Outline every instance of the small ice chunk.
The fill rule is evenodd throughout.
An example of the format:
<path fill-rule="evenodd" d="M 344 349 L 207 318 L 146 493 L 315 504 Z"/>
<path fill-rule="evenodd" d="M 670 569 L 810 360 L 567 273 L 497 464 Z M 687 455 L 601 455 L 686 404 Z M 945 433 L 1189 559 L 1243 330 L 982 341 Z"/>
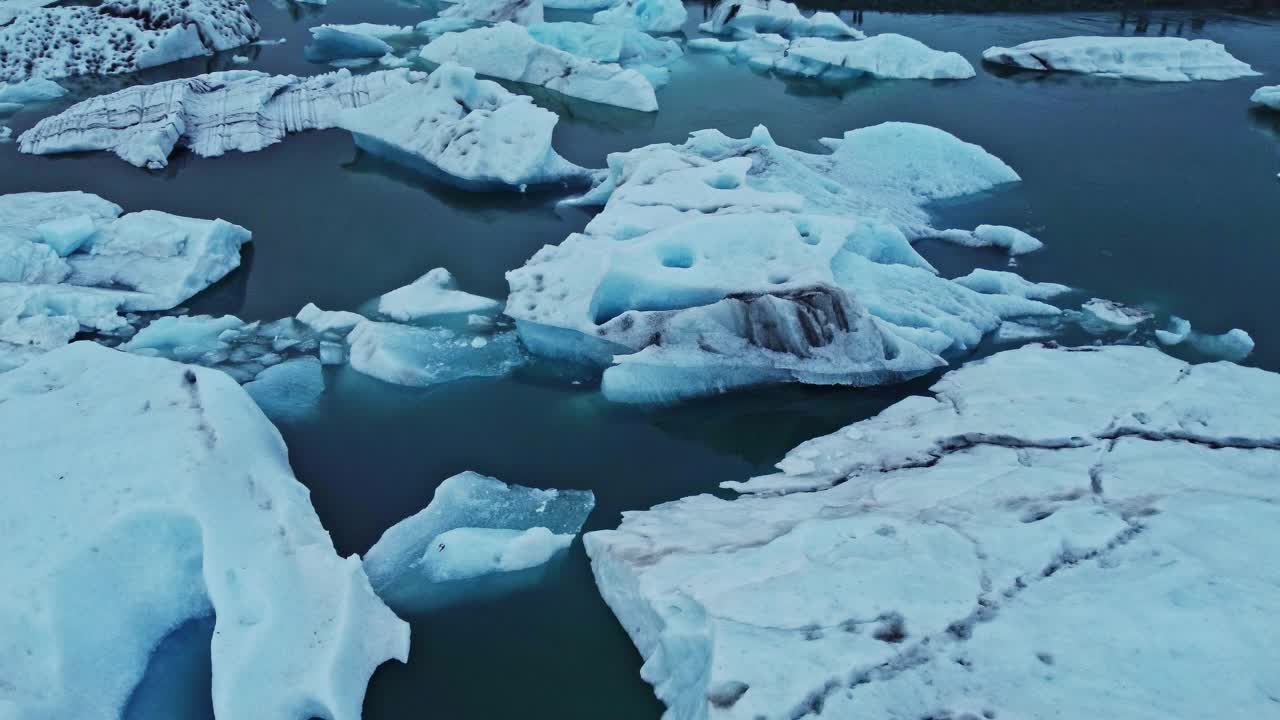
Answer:
<path fill-rule="evenodd" d="M 1082 305 L 1082 310 L 1090 317 L 1106 325 L 1122 329 L 1130 329 L 1153 318 L 1153 313 L 1145 310 L 1124 305 L 1113 301 L 1097 298 L 1093 298 Z"/>
<path fill-rule="evenodd" d="M 1115 37 L 1078 36 L 1026 42 L 1011 48 L 992 47 L 983 52 L 983 61 L 1035 71 L 1062 71 L 1154 82 L 1182 82 L 1196 80 L 1224 80 L 1261 74 L 1230 54 L 1223 45 L 1206 39 L 1191 40 L 1173 37 Z"/>
<path fill-rule="evenodd" d="M 232 56 L 232 63 L 239 65 L 248 64 L 251 60 L 249 57 L 242 55 L 237 54 Z"/>
<path fill-rule="evenodd" d="M 12 129 L 6 126 L 0 126 L 0 144 L 11 142 L 12 133 Z"/>
<path fill-rule="evenodd" d="M 956 230 L 945 230 L 938 233 L 936 238 L 967 247 L 992 247 L 1004 249 L 1011 257 L 1039 250 L 1043 247 L 1043 243 L 1029 234 L 1009 226 L 979 225 L 974 231 Z"/>
<path fill-rule="evenodd" d="M 76 250 L 96 232 L 96 226 L 92 217 L 87 214 L 53 220 L 39 225 L 35 228 L 40 236 L 40 241 L 49 246 L 61 257 L 66 257 Z"/>
<path fill-rule="evenodd" d="M 323 333 L 329 332 L 345 334 L 366 318 L 356 313 L 345 311 L 324 311 L 313 303 L 307 303 L 294 318 L 316 332 Z"/>
<path fill-rule="evenodd" d="M 1274 110 L 1280 111 L 1280 85 L 1268 86 L 1260 88 L 1253 93 L 1251 97 L 1251 103 L 1257 106 Z"/>
<path fill-rule="evenodd" d="M 1202 354 L 1228 361 L 1238 362 L 1246 358 L 1254 350 L 1255 342 L 1247 332 L 1237 328 L 1220 335 L 1207 335 L 1193 332 L 1188 339 L 1192 347 Z"/>
<path fill-rule="evenodd" d="M 1001 294 L 1012 295 L 1028 299 L 1041 300 L 1049 299 L 1071 291 L 1070 287 L 1061 284 L 1044 282 L 1040 283 L 1029 281 L 1014 273 L 980 268 L 971 271 L 968 275 L 956 278 L 954 282 L 977 292 L 987 294 Z"/>
<path fill-rule="evenodd" d="M 244 327 L 244 323 L 239 318 L 229 315 L 218 317 L 207 315 L 190 316 L 168 316 L 159 318 L 146 326 L 120 347 L 123 351 L 155 355 L 160 354 L 185 362 L 194 361 L 202 355 L 224 348 L 232 333 Z"/>
<path fill-rule="evenodd" d="M 397 321 L 408 322 L 434 316 L 470 313 L 478 314 L 496 312 L 502 305 L 494 300 L 457 290 L 454 278 L 446 268 L 435 268 L 410 284 L 382 295 L 378 304 L 378 311 Z"/>
<path fill-rule="evenodd" d="M 320 362 L 314 358 L 297 358 L 266 368 L 252 381 L 242 386 L 268 417 L 275 421 L 295 421 L 305 416 L 313 410 L 324 390 L 324 381 Z"/>
<path fill-rule="evenodd" d="M 506 573 L 541 565 L 569 545 L 596 504 L 592 491 L 540 489 L 512 485 L 472 472 L 465 472 L 445 480 L 438 487 L 428 507 L 389 528 L 365 555 L 364 567 L 376 592 L 394 608 L 420 608 L 448 601 L 461 592 L 476 592 L 474 581 L 482 576 Z M 459 586 L 447 584 L 451 581 L 466 581 Z"/>
<path fill-rule="evenodd" d="M 499 377 L 509 373 L 523 362 L 524 358 L 514 333 L 508 332 L 494 336 L 488 344 L 481 348 L 472 347 L 470 338 L 445 328 L 426 328 L 363 320 L 347 337 L 351 367 L 357 371 L 389 383 L 414 387 L 423 387 L 470 377 Z"/>
<path fill-rule="evenodd" d="M 1176 316 L 1170 316 L 1168 328 L 1164 330 L 1156 330 L 1155 335 L 1157 339 L 1162 345 L 1169 346 L 1173 346 L 1178 345 L 1185 341 L 1191 333 L 1192 329 L 1191 323 L 1186 319 Z"/>

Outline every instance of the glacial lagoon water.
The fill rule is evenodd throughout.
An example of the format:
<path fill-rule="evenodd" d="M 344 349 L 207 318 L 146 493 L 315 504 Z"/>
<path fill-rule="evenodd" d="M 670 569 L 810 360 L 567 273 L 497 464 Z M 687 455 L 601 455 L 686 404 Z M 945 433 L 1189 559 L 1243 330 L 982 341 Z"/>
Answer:
<path fill-rule="evenodd" d="M 1017 186 L 937 210 L 943 227 L 996 221 L 1027 229 L 1046 242 L 1045 250 L 1019 259 L 1019 272 L 1031 279 L 1066 283 L 1094 295 L 1181 315 L 1206 333 L 1244 327 L 1258 343 L 1247 364 L 1280 371 L 1280 339 L 1275 278 L 1280 268 L 1280 118 L 1248 110 L 1251 90 L 1280 78 L 1280 13 L 1264 8 L 1248 16 L 1215 10 L 1113 11 L 1019 14 L 840 11 L 868 33 L 898 32 L 967 57 L 979 72 L 968 82 L 868 82 L 837 90 L 760 75 L 715 55 L 691 54 L 676 64 L 655 115 L 539 99 L 562 114 L 556 146 L 572 162 L 599 167 L 608 153 L 654 142 L 680 142 L 690 131 L 713 127 L 737 137 L 764 123 L 782 145 L 819 152 L 818 138 L 893 119 L 934 125 L 991 150 L 1024 176 Z M 794 444 L 865 417 L 929 385 L 930 378 L 883 390 L 780 388 L 648 410 L 613 406 L 600 399 L 593 374 L 537 362 L 506 379 L 457 382 L 420 391 L 390 386 L 346 370 L 329 371 L 327 391 L 314 415 L 281 426 L 295 471 L 342 554 L 364 552 L 386 527 L 425 506 L 440 479 L 469 468 L 526 486 L 593 489 L 598 503 L 586 530 L 614 527 L 623 511 L 716 489 L 719 482 L 765 472 Z M 588 213 L 554 208 L 556 196 L 475 194 L 419 179 L 356 150 L 347 134 L 337 130 L 302 134 L 255 154 L 205 159 L 179 153 L 165 172 L 146 173 L 105 154 L 32 158 L 0 144 L 0 192 L 80 189 L 100 194 L 130 210 L 151 209 L 235 221 L 255 232 L 242 268 L 189 304 L 191 311 L 266 320 L 291 315 L 309 301 L 328 309 L 350 309 L 437 266 L 448 267 L 467 291 L 505 297 L 504 272 L 586 224 Z M 381 666 L 369 687 L 365 718 L 656 718 L 662 709 L 639 675 L 639 656 L 596 592 L 580 541 L 528 589 L 414 617 L 411 663 Z M 1150 84 L 1076 76 L 1009 73 L 980 65 L 982 49 L 1045 37 L 1139 32 L 1214 39 L 1265 76 L 1225 82 Z M 247 54 L 250 68 L 299 75 L 326 71 L 301 55 L 311 25 L 352 22 L 415 23 L 434 14 L 434 4 L 333 0 L 325 7 L 254 1 L 265 38 L 289 41 L 180 63 L 124 78 L 69 83 L 73 97 L 3 119 L 17 133 L 76 99 L 121 86 L 232 68 L 232 54 Z M 212 624 L 202 621 L 182 628 L 158 651 L 129 711 L 134 718 L 211 718 L 205 650 Z M 926 253 L 947 275 L 1006 265 L 1005 256 L 928 243 Z M 689 36 L 709 8 L 690 4 Z"/>

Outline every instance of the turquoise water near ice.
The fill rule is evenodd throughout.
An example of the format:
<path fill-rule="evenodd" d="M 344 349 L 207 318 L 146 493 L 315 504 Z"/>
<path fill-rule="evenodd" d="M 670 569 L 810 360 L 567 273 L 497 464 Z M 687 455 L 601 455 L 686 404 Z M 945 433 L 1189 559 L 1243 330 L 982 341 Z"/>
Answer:
<path fill-rule="evenodd" d="M 1019 170 L 1022 184 L 937 210 L 947 226 L 1006 223 L 1030 230 L 1047 244 L 1044 250 L 1021 259 L 1018 270 L 1031 279 L 1068 283 L 1087 293 L 1179 314 L 1206 332 L 1245 327 L 1259 343 L 1248 363 L 1280 371 L 1280 342 L 1275 277 L 1280 270 L 1280 119 L 1248 110 L 1248 95 L 1259 85 L 1280 83 L 1280 17 L 1200 10 L 1022 14 L 861 13 L 862 30 L 900 33 L 966 56 L 979 72 L 968 82 L 866 82 L 840 91 L 766 77 L 712 55 L 692 54 L 675 66 L 656 115 L 558 102 L 557 148 L 573 162 L 600 167 L 608 153 L 654 142 L 681 142 L 689 131 L 714 127 L 737 137 L 764 123 L 781 144 L 818 152 L 818 138 L 893 119 L 931 124 L 982 145 Z M 641 509 L 767 470 L 787 449 L 927 388 L 929 378 L 889 389 L 775 388 L 651 410 L 612 406 L 598 398 L 594 376 L 537 363 L 506 379 L 467 381 L 421 390 L 394 387 L 351 373 L 335 373 L 315 415 L 281 427 L 295 468 L 341 553 L 363 552 L 390 525 L 426 505 L 438 481 L 467 468 L 530 486 L 593 489 L 598 502 L 587 529 L 613 528 L 624 510 Z M 301 134 L 258 153 L 203 160 L 180 153 L 165 172 L 146 173 L 105 154 L 53 157 L 20 156 L 13 145 L 0 145 L 0 191 L 84 189 L 136 210 L 151 208 L 200 217 L 223 217 L 254 230 L 243 268 L 188 305 L 195 312 L 234 313 L 247 320 L 290 316 L 308 301 L 329 309 L 350 309 L 439 265 L 450 268 L 467 291 L 503 297 L 505 271 L 586 224 L 589 214 L 555 209 L 553 196 L 473 194 L 421 180 L 358 151 L 344 131 Z M 369 687 L 365 718 L 657 718 L 662 708 L 639 676 L 640 658 L 596 592 L 580 542 L 532 589 L 414 618 L 411 663 L 383 665 Z M 979 53 L 990 45 L 1077 34 L 1131 34 L 1138 29 L 1219 41 L 1265 76 L 1218 83 L 1149 84 L 1066 75 L 1009 74 L 981 66 Z M 179 63 L 125 78 L 71 83 L 78 96 L 2 120 L 16 132 L 84 95 L 232 66 L 231 54 L 249 54 L 252 69 L 303 74 L 327 71 L 302 59 L 308 27 L 327 22 L 413 23 L 433 15 L 435 6 L 375 0 L 332 0 L 328 7 L 253 3 L 267 38 L 287 37 L 289 42 Z M 199 657 L 212 626 L 207 621 L 182 628 L 158 653 L 130 711 L 134 718 L 210 718 L 206 659 Z M 926 253 L 948 275 L 1006 264 L 1002 255 L 929 244 Z M 690 36 L 705 6 L 691 4 Z"/>

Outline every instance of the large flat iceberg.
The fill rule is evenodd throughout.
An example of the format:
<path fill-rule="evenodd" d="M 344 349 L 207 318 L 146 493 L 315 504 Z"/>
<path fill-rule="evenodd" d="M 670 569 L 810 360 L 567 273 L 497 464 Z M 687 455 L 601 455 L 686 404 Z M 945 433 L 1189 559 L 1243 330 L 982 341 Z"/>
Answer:
<path fill-rule="evenodd" d="M 410 630 L 375 596 L 358 557 L 340 558 L 310 504 L 306 488 L 294 479 L 280 435 L 236 383 L 223 373 L 123 353 L 91 343 L 77 343 L 48 354 L 0 378 L 0 453 L 5 459 L 5 500 L 0 506 L 7 550 L 0 558 L 5 585 L 0 608 L 0 717 L 28 720 L 118 720 L 154 649 L 171 630 L 187 621 L 217 614 L 211 647 L 213 710 L 218 718 L 359 720 L 366 683 L 377 665 L 389 659 L 407 660 Z"/>
<path fill-rule="evenodd" d="M 983 52 L 985 62 L 1038 71 L 1063 71 L 1144 81 L 1175 82 L 1198 80 L 1221 80 L 1260 75 L 1247 64 L 1233 57 L 1223 45 L 1206 39 L 1191 40 L 1171 37 L 1113 37 L 1080 36 L 1027 42 L 1010 48 L 992 47 Z"/>
<path fill-rule="evenodd" d="M 42 120 L 19 137 L 19 150 L 36 155 L 106 149 L 137 167 L 163 168 L 176 147 L 184 147 L 201 157 L 215 157 L 230 151 L 253 152 L 280 141 L 289 133 L 334 127 L 341 110 L 370 104 L 421 79 L 424 75 L 400 68 L 356 76 L 345 70 L 304 78 L 288 75 L 275 76 L 256 71 L 234 70 L 133 87 L 85 100 L 54 116 Z"/>
<path fill-rule="evenodd" d="M 987 152 L 932 127 L 890 123 L 847 133 L 843 139 L 824 141 L 833 153 L 817 156 L 779 147 L 762 127 L 741 141 L 710 130 L 696 133 L 683 146 L 655 145 L 609 156 L 609 174 L 579 202 L 605 206 L 581 233 L 543 249 L 507 276 L 511 291 L 505 312 L 515 319 L 525 344 L 535 353 L 607 366 L 602 387 L 607 397 L 632 402 L 673 400 L 743 386 L 779 382 L 869 385 L 901 381 L 945 364 L 939 354 L 969 350 L 1008 318 L 1057 315 L 1061 310 L 1031 297 L 1017 283 L 973 289 L 941 277 L 911 246 L 910 239 L 933 236 L 924 207 L 930 201 L 978 192 L 1019 179 L 1012 169 Z"/>
<path fill-rule="evenodd" d="M 389 528 L 366 554 L 363 563 L 375 590 L 395 608 L 416 611 L 454 601 L 460 597 L 518 585 L 530 579 L 527 574 L 507 575 L 541 566 L 571 543 L 595 505 L 591 490 L 544 490 L 512 485 L 470 471 L 443 480 L 428 507 Z"/>
<path fill-rule="evenodd" d="M 743 61 L 757 70 L 771 70 L 778 74 L 838 83 L 864 78 L 885 79 L 966 79 L 974 77 L 975 69 L 959 53 L 937 51 L 912 38 L 892 33 L 884 33 L 862 40 L 842 41 L 808 37 L 790 40 L 777 35 L 760 35 L 737 41 L 723 41 L 712 39 L 699 39 L 689 42 L 692 49 L 722 53 Z"/>
<path fill-rule="evenodd" d="M 657 100 L 652 83 L 638 71 L 610 63 L 602 63 L 570 53 L 539 41 L 524 27 L 508 21 L 494 26 L 446 34 L 432 41 L 421 50 L 421 58 L 442 65 L 450 62 L 473 68 L 478 74 L 541 86 L 572 98 L 647 112 L 657 110 Z"/>
<path fill-rule="evenodd" d="M 370 104 L 340 112 L 334 124 L 352 132 L 357 145 L 368 152 L 382 156 L 432 176 L 440 176 L 470 190 L 523 189 L 529 186 L 556 183 L 586 183 L 590 172 L 563 159 L 552 147 L 552 135 L 559 116 L 534 104 L 530 97 L 513 94 L 494 82 L 475 78 L 475 70 L 447 63 L 437 68 L 426 82 L 411 84 Z"/>
<path fill-rule="evenodd" d="M 821 11 L 806 17 L 796 5 L 784 0 L 722 0 L 713 10 L 710 19 L 698 26 L 704 32 L 735 37 L 746 37 L 758 34 L 774 34 L 792 37 L 863 38 L 862 32 L 849 26 L 837 16 L 829 12 Z"/>
<path fill-rule="evenodd" d="M 645 659 L 641 674 L 667 706 L 666 718 L 1046 718 L 1066 707 L 1082 717 L 1135 718 L 1162 716 L 1268 716 L 1275 707 L 1274 648 L 1280 638 L 1272 612 L 1280 603 L 1280 569 L 1256 559 L 1279 552 L 1280 376 L 1227 363 L 1191 366 L 1144 347 L 1049 349 L 1032 345 L 954 370 L 933 387 L 935 397 L 910 397 L 875 417 L 799 446 L 782 464 L 784 473 L 749 487 L 760 494 L 727 501 L 705 494 L 625 514 L 618 530 L 589 533 L 584 539 L 600 591 Z"/>
<path fill-rule="evenodd" d="M 0 23 L 0 82 L 13 82 L 33 78 L 58 78 L 70 76 L 127 73 L 183 59 L 238 47 L 257 39 L 260 29 L 246 0 L 110 0 L 97 5 L 72 5 L 53 7 L 29 7 L 10 14 L 8 22 Z"/>

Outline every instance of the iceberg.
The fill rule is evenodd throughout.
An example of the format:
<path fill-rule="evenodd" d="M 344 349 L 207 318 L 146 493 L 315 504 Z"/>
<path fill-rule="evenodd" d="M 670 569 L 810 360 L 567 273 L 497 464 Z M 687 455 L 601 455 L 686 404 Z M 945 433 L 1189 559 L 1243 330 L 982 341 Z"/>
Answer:
<path fill-rule="evenodd" d="M 594 507 L 594 494 L 588 490 L 544 490 L 512 485 L 472 472 L 465 472 L 442 481 L 428 507 L 389 528 L 366 554 L 363 563 L 373 587 L 391 606 L 401 611 L 417 611 L 454 601 L 461 596 L 496 589 L 506 589 L 535 578 L 515 572 L 538 567 L 569 546 Z M 488 587 L 476 581 L 498 580 Z"/>
<path fill-rule="evenodd" d="M 31 318 L 67 318 L 86 330 L 109 333 L 130 332 L 121 312 L 156 311 L 173 308 L 240 266 L 240 247 L 251 239 L 250 231 L 225 221 L 185 218 L 153 210 L 121 215 L 121 208 L 93 194 L 74 192 L 22 193 L 0 196 L 0 323 L 18 325 L 57 323 L 57 328 L 69 327 L 66 320 L 35 320 Z M 45 337 L 33 346 L 50 350 L 52 337 L 64 335 L 60 332 Z"/>
<path fill-rule="evenodd" d="M 66 94 L 66 90 L 55 82 L 42 78 L 33 78 L 27 80 L 11 83 L 0 82 L 0 113 L 4 112 L 3 108 L 11 108 L 15 111 L 28 104 L 46 102 L 59 98 Z"/>
<path fill-rule="evenodd" d="M 1225 706 L 1251 717 L 1272 712 L 1270 658 L 1280 637 L 1270 610 L 1280 604 L 1280 571 L 1254 554 L 1279 550 L 1280 489 L 1274 480 L 1280 451 L 1280 376 L 1227 363 L 1191 366 L 1145 347 L 1061 348 L 1030 346 L 963 366 L 933 385 L 934 396 L 909 397 L 874 417 L 804 444 L 789 453 L 778 476 L 760 478 L 736 501 L 702 494 L 624 515 L 619 529 L 587 533 L 583 541 L 601 594 L 644 658 L 641 674 L 667 706 L 665 719 L 796 717 L 820 713 L 822 717 L 1042 717 L 1068 706 L 1088 717 L 1146 717 L 1153 712 L 1212 716 Z"/>
<path fill-rule="evenodd" d="M 394 290 L 381 296 L 378 303 L 378 312 L 400 322 L 410 322 L 436 316 L 466 314 L 485 314 L 496 313 L 502 306 L 497 301 L 458 290 L 453 277 L 446 268 L 435 268 L 409 285 Z"/>
<path fill-rule="evenodd" d="M 991 47 L 982 53 L 985 62 L 1036 71 L 1059 71 L 1154 82 L 1181 82 L 1197 80 L 1221 80 L 1260 75 L 1247 64 L 1233 57 L 1223 45 L 1206 39 L 1191 40 L 1172 37 L 1114 37 L 1080 36 L 1027 42 L 1011 48 Z"/>
<path fill-rule="evenodd" d="M 362 23 L 349 25 L 322 25 L 310 28 L 312 40 L 304 50 L 305 57 L 311 62 L 327 62 L 368 58 L 376 59 L 393 52 L 393 48 L 383 38 L 411 34 L 414 28 L 378 24 Z"/>
<path fill-rule="evenodd" d="M 1002 294 L 1037 300 L 1047 300 L 1072 291 L 1069 286 L 1053 283 L 1038 283 L 1029 281 L 1014 273 L 979 268 L 962 277 L 956 278 L 954 282 L 977 292 L 987 294 Z"/>
<path fill-rule="evenodd" d="M 627 68 L 641 65 L 662 66 L 669 64 L 683 55 L 683 50 L 678 43 L 669 38 L 655 38 L 643 32 L 625 27 L 607 26 L 576 22 L 537 23 L 528 27 L 528 32 L 534 40 L 579 57 L 600 63 L 615 63 Z"/>
<path fill-rule="evenodd" d="M 223 373 L 120 352 L 82 341 L 51 352 L 0 378 L 0 455 L 6 458 L 5 501 L 0 507 L 8 551 L 0 559 L 7 589 L 0 599 L 0 715 L 27 720 L 117 720 L 146 669 L 151 651 L 172 629 L 192 619 L 217 615 L 211 646 L 213 712 L 221 718 L 358 720 L 370 674 L 386 659 L 407 660 L 410 630 L 373 592 L 358 557 L 340 558 L 311 506 L 306 488 L 293 477 L 282 438 L 240 387 Z"/>
<path fill-rule="evenodd" d="M 334 332 L 344 335 L 366 318 L 358 314 L 347 311 L 323 311 L 313 303 L 307 303 L 294 318 L 318 333 Z"/>
<path fill-rule="evenodd" d="M 796 5 L 784 0 L 724 0 L 715 6 L 710 19 L 699 26 L 703 32 L 736 37 L 744 37 L 760 34 L 773 34 L 791 37 L 851 38 L 860 39 L 866 36 L 862 32 L 847 25 L 837 16 L 829 12 L 818 12 L 810 17 L 804 16 Z"/>
<path fill-rule="evenodd" d="M 1280 85 L 1261 87 L 1253 93 L 1250 100 L 1253 105 L 1264 108 L 1280 111 Z"/>
<path fill-rule="evenodd" d="M 358 372 L 388 383 L 413 387 L 422 387 L 474 377 L 502 377 L 524 363 L 524 356 L 515 333 L 507 331 L 489 337 L 478 335 L 472 336 L 442 327 L 427 328 L 366 320 L 357 325 L 347 337 L 350 367 Z"/>
<path fill-rule="evenodd" d="M 1081 308 L 1085 314 L 1086 320 L 1105 328 L 1128 330 L 1148 321 L 1154 317 L 1150 311 L 1121 304 L 1117 302 L 1098 298 L 1093 298 L 1083 304 Z"/>
<path fill-rule="evenodd" d="M 1155 335 L 1157 340 L 1161 345 L 1168 346 L 1173 346 L 1181 344 L 1190 336 L 1192 329 L 1191 323 L 1187 320 L 1177 316 L 1170 316 L 1167 329 L 1163 330 L 1156 330 Z"/>
<path fill-rule="evenodd" d="M 543 22 L 544 16 L 544 8 L 542 0 L 464 0 L 440 11 L 436 17 L 418 24 L 416 31 L 431 38 L 449 32 L 457 32 L 480 26 L 509 22 L 525 26 Z"/>
<path fill-rule="evenodd" d="M 282 140 L 289 133 L 333 127 L 341 110 L 372 103 L 425 77 L 403 68 L 356 75 L 345 70 L 304 78 L 287 75 L 275 76 L 251 70 L 234 70 L 139 86 L 85 100 L 54 116 L 45 118 L 19 137 L 19 151 L 35 155 L 107 149 L 134 166 L 156 169 L 165 167 L 173 150 L 181 145 L 201 157 L 217 157 L 229 151 L 254 152 Z"/>
<path fill-rule="evenodd" d="M 362 107 L 345 110 L 335 119 L 335 126 L 351 131 L 357 145 L 366 151 L 384 157 L 431 176 L 441 176 L 459 186 L 474 190 L 524 189 L 529 186 L 556 183 L 587 184 L 590 172 L 563 159 L 552 147 L 552 135 L 559 116 L 534 104 L 531 98 L 509 92 L 495 82 L 477 79 L 472 69 L 446 62 L 434 71 L 426 82 L 414 83 Z"/>
<path fill-rule="evenodd" d="M 188 58 L 235 48 L 257 39 L 260 29 L 246 0 L 108 0 L 100 4 L 51 7 L 31 7 L 11 15 L 9 21 L 0 23 L 0 47 L 7 51 L 0 55 L 0 83 L 11 83 L 33 78 L 54 79 L 76 75 L 98 75 L 127 73 Z"/>
<path fill-rule="evenodd" d="M 637 30 L 648 33 L 676 33 L 682 29 L 689 14 L 680 0 L 621 0 L 610 8 L 596 12 L 592 17 L 592 22 L 601 25 L 618 26 Z"/>
<path fill-rule="evenodd" d="M 1036 238 L 1018 229 L 1006 226 L 980 225 L 972 231 L 960 230 L 945 230 L 938 234 L 938 239 L 968 247 L 990 247 L 1002 249 L 1011 257 L 1037 251 L 1043 247 L 1043 243 Z"/>
<path fill-rule="evenodd" d="M 967 79 L 975 76 L 974 68 L 958 53 L 936 51 L 914 39 L 891 33 L 885 33 L 862 40 L 844 41 L 808 37 L 790 40 L 777 35 L 760 35 L 737 41 L 702 39 L 690 41 L 690 47 L 697 50 L 718 52 L 746 62 L 753 68 L 772 71 L 778 74 L 836 83 L 847 82 L 861 78 L 892 79 Z"/>
<path fill-rule="evenodd" d="M 604 366 L 603 392 L 611 399 L 630 402 L 668 401 L 739 387 L 777 382 L 868 385 L 902 381 L 945 364 L 940 354 L 970 350 L 1006 319 L 1058 315 L 1061 310 L 1038 299 L 1053 296 L 1058 286 L 1039 287 L 1010 274 L 975 290 L 942 277 L 912 248 L 909 240 L 932 236 L 924 206 L 932 200 L 965 195 L 1019 179 L 1009 167 L 981 149 L 928 126 L 892 123 L 847 133 L 843 139 L 825 141 L 832 154 L 814 155 L 779 147 L 762 127 L 740 141 L 710 130 L 694 133 L 683 146 L 655 145 L 609 156 L 609 172 L 577 203 L 605 206 L 580 233 L 538 251 L 524 266 L 506 274 L 511 291 L 506 307 L 527 347 L 536 354 Z"/>
<path fill-rule="evenodd" d="M 478 74 L 540 86 L 569 97 L 646 112 L 657 111 L 656 97 L 652 83 L 637 71 L 580 57 L 536 40 L 527 28 L 507 21 L 494 26 L 446 34 L 430 42 L 421 51 L 421 58 L 440 65 L 450 62 L 473 68 Z"/>

